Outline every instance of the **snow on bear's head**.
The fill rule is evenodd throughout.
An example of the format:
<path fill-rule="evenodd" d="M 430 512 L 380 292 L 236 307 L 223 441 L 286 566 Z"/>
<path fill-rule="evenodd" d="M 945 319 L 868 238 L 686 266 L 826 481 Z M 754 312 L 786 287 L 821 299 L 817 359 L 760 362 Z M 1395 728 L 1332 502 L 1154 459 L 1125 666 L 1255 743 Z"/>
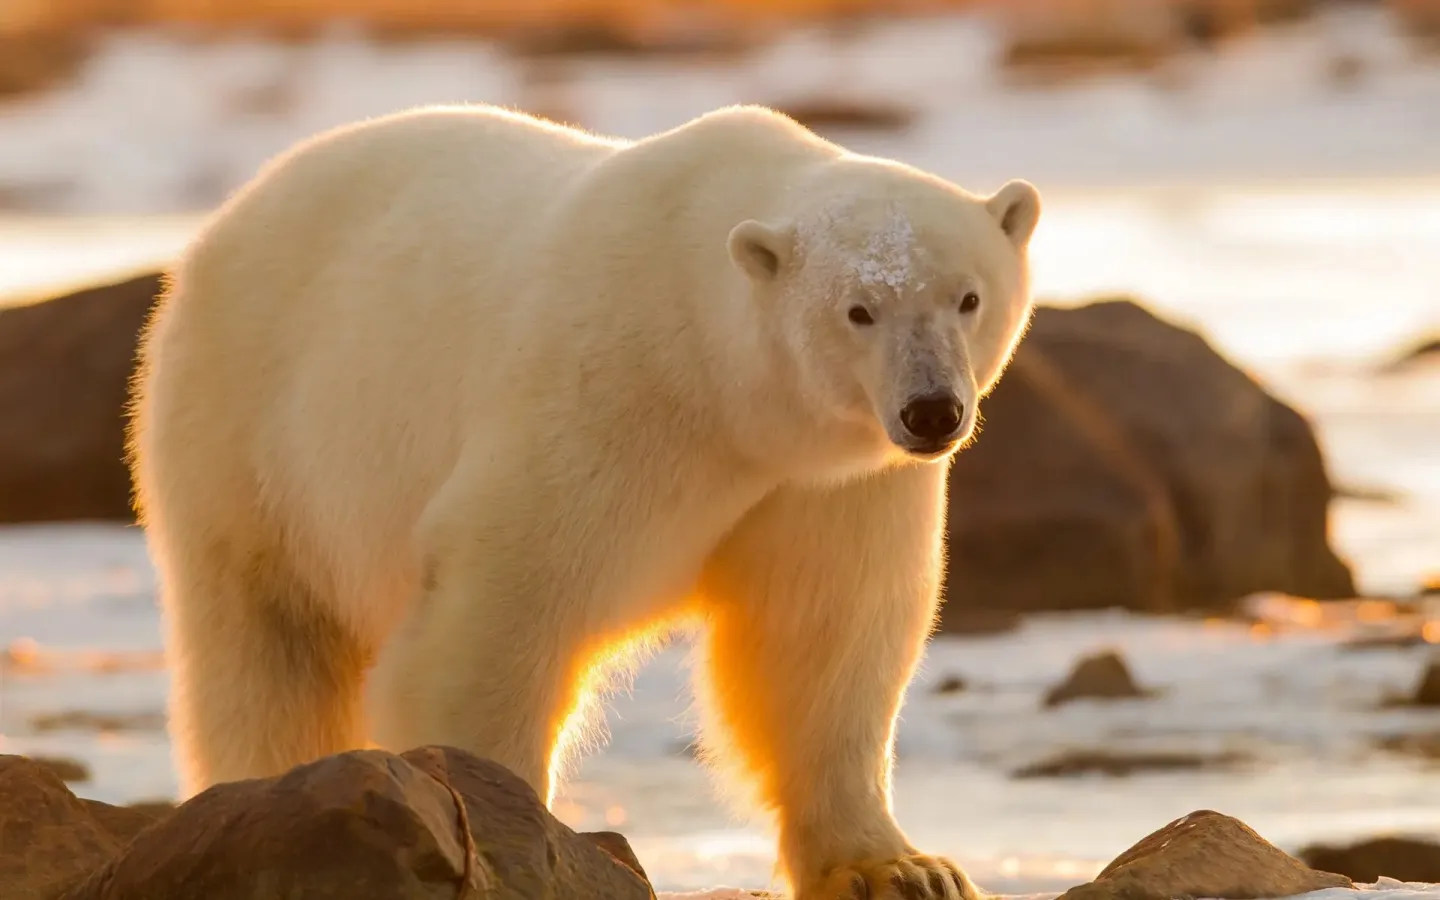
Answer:
<path fill-rule="evenodd" d="M 1026 250 L 1041 209 L 1038 192 L 1026 181 L 1011 181 L 989 198 L 978 197 L 940 179 L 898 164 L 852 155 L 826 164 L 823 170 L 785 192 L 797 200 L 780 203 L 785 212 L 766 221 L 748 220 L 735 225 L 728 238 L 730 258 L 747 276 L 757 303 L 770 306 L 809 405 L 836 420 L 865 425 L 873 436 L 912 459 L 938 460 L 965 443 L 975 430 L 978 403 L 999 378 L 1029 322 L 1031 307 Z"/>

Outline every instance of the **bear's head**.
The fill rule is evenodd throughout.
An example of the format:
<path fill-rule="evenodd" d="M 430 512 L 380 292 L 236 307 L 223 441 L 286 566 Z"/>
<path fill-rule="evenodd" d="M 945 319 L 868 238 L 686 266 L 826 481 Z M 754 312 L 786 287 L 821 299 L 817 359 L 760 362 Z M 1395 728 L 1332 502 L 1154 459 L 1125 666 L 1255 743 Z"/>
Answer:
<path fill-rule="evenodd" d="M 1010 181 L 989 197 L 977 197 L 943 180 L 899 164 L 853 156 L 827 163 L 822 171 L 787 190 L 778 215 L 739 222 L 728 234 L 730 260 L 745 274 L 754 303 L 773 310 L 765 316 L 788 355 L 806 406 L 845 434 L 858 434 L 883 456 L 933 461 L 948 456 L 975 432 L 979 400 L 995 385 L 1027 327 L 1032 312 L 1026 251 L 1042 206 L 1037 190 L 1025 181 Z"/>

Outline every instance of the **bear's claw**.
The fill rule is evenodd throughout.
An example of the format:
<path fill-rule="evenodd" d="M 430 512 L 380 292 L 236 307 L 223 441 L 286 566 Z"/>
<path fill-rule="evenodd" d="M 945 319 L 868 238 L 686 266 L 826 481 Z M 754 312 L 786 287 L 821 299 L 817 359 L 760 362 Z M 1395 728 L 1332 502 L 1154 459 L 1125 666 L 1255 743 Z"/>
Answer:
<path fill-rule="evenodd" d="M 824 881 L 818 891 L 804 892 L 796 900 L 982 900 L 982 895 L 960 868 L 945 858 L 921 855 L 910 855 L 898 859 L 857 863 L 834 871 Z"/>

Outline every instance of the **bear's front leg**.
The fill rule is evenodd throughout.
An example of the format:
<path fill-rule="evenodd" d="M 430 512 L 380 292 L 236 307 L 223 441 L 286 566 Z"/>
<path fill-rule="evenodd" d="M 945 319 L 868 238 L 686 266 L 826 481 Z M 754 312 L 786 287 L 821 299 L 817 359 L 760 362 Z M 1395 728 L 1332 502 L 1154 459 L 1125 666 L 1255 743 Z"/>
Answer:
<path fill-rule="evenodd" d="M 934 620 L 942 561 L 946 466 L 912 465 L 834 488 L 786 488 L 749 514 L 708 562 L 700 590 L 709 615 L 706 665 L 700 687 L 708 717 L 705 739 L 711 760 L 754 790 L 756 800 L 774 814 L 779 833 L 779 863 L 799 900 L 973 900 L 979 893 L 953 862 L 919 853 L 909 842 L 892 814 L 890 788 L 895 721 Z"/>
<path fill-rule="evenodd" d="M 372 674 L 369 701 L 375 742 L 396 753 L 424 745 L 450 745 L 504 765 L 528 783 L 548 806 L 555 789 L 555 771 L 570 720 L 584 704 L 583 683 L 587 659 L 586 643 L 562 602 L 565 592 L 548 585 L 543 577 L 525 578 L 525 558 L 495 553 L 489 561 L 468 553 L 434 554 L 426 564 L 434 574 L 394 635 L 387 641 Z"/>
<path fill-rule="evenodd" d="M 587 679 L 591 666 L 647 609 L 618 602 L 628 568 L 605 563 L 635 553 L 622 528 L 585 530 L 589 519 L 555 513 L 573 507 L 542 494 L 539 479 L 476 468 L 456 475 L 427 510 L 417 538 L 424 571 L 415 602 L 384 647 L 372 676 L 369 700 L 375 739 L 382 747 L 398 752 L 425 744 L 450 745 L 503 764 L 526 781 L 548 805 L 556 788 L 556 772 L 583 733 L 583 716 L 591 706 Z M 606 507 L 591 513 L 596 522 L 626 521 L 625 509 Z M 614 494 L 595 486 L 585 500 L 597 506 Z"/>

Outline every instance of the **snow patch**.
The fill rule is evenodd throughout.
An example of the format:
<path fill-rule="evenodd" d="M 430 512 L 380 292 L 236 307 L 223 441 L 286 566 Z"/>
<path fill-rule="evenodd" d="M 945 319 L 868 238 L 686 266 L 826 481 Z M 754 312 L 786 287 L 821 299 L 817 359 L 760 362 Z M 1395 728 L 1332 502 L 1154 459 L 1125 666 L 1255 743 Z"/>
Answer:
<path fill-rule="evenodd" d="M 893 210 L 884 226 L 872 233 L 866 246 L 864 257 L 857 262 L 860 282 L 867 287 L 885 286 L 897 292 L 915 278 L 913 262 L 917 249 L 913 227 L 908 218 L 900 210 Z"/>

